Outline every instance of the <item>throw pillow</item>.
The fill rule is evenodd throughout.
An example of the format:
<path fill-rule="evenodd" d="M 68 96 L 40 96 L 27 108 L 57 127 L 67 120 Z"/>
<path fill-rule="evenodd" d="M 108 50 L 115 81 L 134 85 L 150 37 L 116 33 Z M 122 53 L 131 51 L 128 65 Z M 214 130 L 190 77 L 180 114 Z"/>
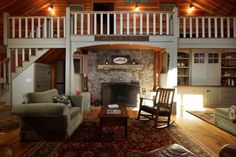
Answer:
<path fill-rule="evenodd" d="M 71 106 L 71 104 L 68 96 L 62 95 L 57 95 L 59 96 L 54 96 L 52 97 L 53 103 L 63 103 L 69 105 L 67 106 Z"/>
<path fill-rule="evenodd" d="M 234 123 L 236 123 L 236 105 L 234 105 L 230 107 L 228 111 L 229 115 L 229 119 Z"/>

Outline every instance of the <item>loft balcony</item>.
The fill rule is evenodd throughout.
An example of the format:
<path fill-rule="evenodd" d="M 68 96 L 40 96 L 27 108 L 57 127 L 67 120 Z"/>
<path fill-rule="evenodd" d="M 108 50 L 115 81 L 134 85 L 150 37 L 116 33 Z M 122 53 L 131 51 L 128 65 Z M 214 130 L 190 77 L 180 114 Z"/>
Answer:
<path fill-rule="evenodd" d="M 52 45 L 56 47 L 65 47 L 65 39 L 70 37 L 70 41 L 144 41 L 155 41 L 179 40 L 180 47 L 193 43 L 200 38 L 204 43 L 214 41 L 215 43 L 215 39 L 227 39 L 227 42 L 235 42 L 236 34 L 236 17 L 195 17 L 185 16 L 177 17 L 177 8 L 173 11 L 145 12 L 133 12 L 121 11 L 103 12 L 95 11 L 71 12 L 65 16 L 61 17 L 41 16 L 19 17 L 14 17 L 8 16 L 6 19 L 8 20 L 6 28 L 8 33 L 7 36 L 10 45 L 16 45 L 20 46 L 23 42 L 29 44 L 39 43 L 42 42 L 42 46 L 45 47 Z"/>

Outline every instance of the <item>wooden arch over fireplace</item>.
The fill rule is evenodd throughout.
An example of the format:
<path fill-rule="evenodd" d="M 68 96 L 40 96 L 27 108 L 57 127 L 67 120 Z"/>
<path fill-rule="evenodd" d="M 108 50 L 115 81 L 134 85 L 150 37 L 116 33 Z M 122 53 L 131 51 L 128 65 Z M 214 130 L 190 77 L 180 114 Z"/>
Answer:
<path fill-rule="evenodd" d="M 159 85 L 160 79 L 159 77 L 161 72 L 163 72 L 163 70 L 165 67 L 163 63 L 164 63 L 168 62 L 162 59 L 166 59 L 166 57 L 162 58 L 164 52 L 165 54 L 165 49 L 162 48 L 157 46 L 152 46 L 137 44 L 109 44 L 105 45 L 97 45 L 85 47 L 78 48 L 82 51 L 83 54 L 87 54 L 89 50 L 107 50 L 111 49 L 110 50 L 125 49 L 141 49 L 152 50 L 155 52 L 154 55 L 154 59 L 153 68 L 154 66 L 153 75 L 153 82 L 154 86 L 153 88 L 155 91 L 155 88 Z"/>

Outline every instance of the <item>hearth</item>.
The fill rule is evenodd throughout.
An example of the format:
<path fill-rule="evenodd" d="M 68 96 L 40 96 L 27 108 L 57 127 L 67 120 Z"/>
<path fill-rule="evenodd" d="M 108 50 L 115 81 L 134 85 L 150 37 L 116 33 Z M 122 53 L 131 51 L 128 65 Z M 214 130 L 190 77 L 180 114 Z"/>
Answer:
<path fill-rule="evenodd" d="M 102 83 L 102 103 L 103 105 L 108 104 L 120 104 L 122 105 L 135 107 L 137 106 L 137 102 L 138 94 L 140 90 L 140 87 L 138 82 L 114 82 L 110 83 Z"/>

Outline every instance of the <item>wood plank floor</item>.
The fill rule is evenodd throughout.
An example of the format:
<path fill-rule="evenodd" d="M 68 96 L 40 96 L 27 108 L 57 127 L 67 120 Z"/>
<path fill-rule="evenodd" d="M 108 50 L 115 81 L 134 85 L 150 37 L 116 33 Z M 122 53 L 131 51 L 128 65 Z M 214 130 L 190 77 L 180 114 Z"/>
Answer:
<path fill-rule="evenodd" d="M 177 124 L 190 134 L 191 136 L 211 151 L 217 156 L 222 146 L 228 143 L 232 143 L 236 144 L 236 137 L 219 129 L 208 123 L 190 114 L 185 112 L 180 112 L 182 113 L 178 114 L 174 117 Z M 11 132 L 3 134 L 4 133 L 0 133 L 0 145 L 5 144 L 9 145 L 12 149 L 15 156 L 19 157 L 23 156 L 26 152 L 33 148 L 37 143 L 38 142 L 28 142 L 20 143 L 19 140 L 19 130 L 16 130 Z M 93 108 L 91 111 L 84 114 L 84 118 L 85 120 L 96 118 L 99 112 L 99 108 Z M 136 117 L 136 112 L 133 108 L 129 108 L 128 113 L 130 117 Z"/>

